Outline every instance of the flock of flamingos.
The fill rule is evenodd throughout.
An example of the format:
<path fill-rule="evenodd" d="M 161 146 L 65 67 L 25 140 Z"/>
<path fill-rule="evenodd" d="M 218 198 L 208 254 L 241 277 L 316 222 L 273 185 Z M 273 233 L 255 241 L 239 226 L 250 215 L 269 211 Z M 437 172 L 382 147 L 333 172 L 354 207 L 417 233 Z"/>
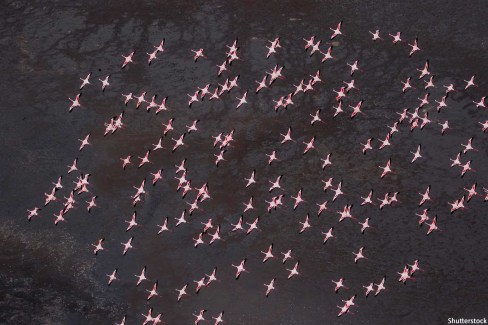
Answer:
<path fill-rule="evenodd" d="M 250 194 L 249 200 L 243 203 L 241 216 L 224 231 L 222 225 L 213 218 L 207 220 L 197 219 L 204 202 L 212 197 L 211 183 L 193 184 L 186 166 L 187 159 L 159 169 L 147 171 L 158 151 L 172 152 L 191 149 L 184 142 L 199 132 L 199 120 L 184 122 L 181 127 L 173 127 L 174 118 L 165 118 L 165 114 L 178 105 L 144 91 L 140 93 L 121 93 L 120 105 L 125 109 L 144 110 L 163 116 L 162 131 L 156 143 L 141 156 L 131 155 L 120 157 L 120 169 L 137 168 L 143 174 L 134 188 L 132 196 L 122 199 L 130 200 L 134 207 L 144 204 L 145 197 L 152 187 L 164 182 L 176 185 L 176 190 L 185 200 L 186 207 L 174 217 L 165 217 L 153 233 L 164 237 L 164 232 L 175 231 L 190 220 L 201 225 L 201 229 L 187 245 L 217 245 L 228 232 L 241 232 L 246 235 L 257 232 L 261 218 L 255 206 L 256 198 Z M 364 234 L 374 225 L 369 218 L 360 218 L 352 212 L 353 201 L 335 211 L 331 206 L 343 194 L 343 182 L 336 179 L 329 171 L 334 162 L 332 153 L 319 157 L 324 176 L 322 183 L 326 197 L 320 202 L 309 202 L 304 188 L 284 189 L 281 181 L 288 176 L 279 172 L 281 162 L 280 148 L 284 146 L 300 146 L 303 155 L 312 155 L 320 138 L 315 136 L 298 141 L 293 128 L 286 125 L 276 141 L 275 149 L 261 154 L 269 167 L 266 173 L 251 167 L 240 181 L 247 192 L 258 186 L 265 188 L 269 196 L 264 200 L 268 211 L 259 211 L 272 216 L 274 211 L 284 209 L 296 209 L 301 205 L 308 205 L 309 212 L 297 224 L 297 233 L 307 232 L 322 214 L 338 215 L 337 224 L 321 231 L 325 246 L 342 222 L 358 223 L 358 232 Z M 438 136 L 449 136 L 450 122 L 442 119 L 443 111 L 449 109 L 449 95 L 453 92 L 468 92 L 477 85 L 476 75 L 461 79 L 455 84 L 437 84 L 428 60 L 418 63 L 418 69 L 392 86 L 404 93 L 416 90 L 422 93 L 416 106 L 391 113 L 399 118 L 385 132 L 384 137 L 378 139 L 358 137 L 357 155 L 367 155 L 370 150 L 388 150 L 394 143 L 394 134 L 398 132 L 421 132 L 427 127 L 438 131 Z M 284 83 L 285 67 L 276 65 L 257 78 L 255 85 L 240 85 L 239 75 L 230 76 L 231 65 L 238 65 L 241 58 L 237 39 L 226 47 L 226 57 L 221 64 L 216 64 L 214 82 L 196 86 L 194 91 L 188 95 L 187 107 L 197 110 L 203 101 L 224 100 L 234 102 L 236 110 L 245 110 L 253 105 L 252 98 L 258 96 L 277 83 Z M 314 35 L 303 39 L 304 55 L 318 56 L 324 66 L 328 64 L 343 64 L 347 80 L 342 81 L 332 90 L 335 101 L 335 106 L 310 112 L 310 125 L 317 127 L 322 126 L 326 118 L 347 117 L 352 123 L 359 119 L 367 118 L 368 102 L 348 102 L 349 93 L 358 91 L 354 78 L 361 73 L 362 61 L 340 63 L 335 59 L 333 41 L 344 37 L 341 21 L 332 31 L 327 44 Z M 28 220 L 34 222 L 42 216 L 52 218 L 55 226 L 68 222 L 71 209 L 97 209 L 96 189 L 90 184 L 90 177 L 97 177 L 79 168 L 77 156 L 45 195 L 43 206 L 28 210 Z M 376 297 L 385 291 L 390 281 L 398 281 L 406 284 L 423 270 L 419 259 L 414 259 L 388 275 L 381 275 L 358 288 L 349 288 L 345 278 L 331 279 L 331 292 L 354 292 L 338 303 L 338 318 L 361 308 L 355 302 L 358 295 Z M 291 91 L 269 102 L 269 109 L 280 113 L 293 106 L 296 99 L 326 83 L 324 74 L 320 69 L 289 86 Z M 472 158 L 477 152 L 475 137 L 488 129 L 488 120 L 479 120 L 479 130 L 471 128 L 473 135 L 460 144 L 448 164 L 459 171 L 459 177 L 475 172 Z M 134 282 L 134 286 L 146 286 L 148 303 L 159 295 L 158 280 L 142 265 L 138 274 L 125 274 L 116 268 L 107 271 L 107 285 L 116 285 L 120 281 Z M 431 185 L 426 185 L 424 191 L 418 193 L 417 221 L 426 235 L 434 236 L 443 229 L 436 214 L 430 211 Z M 216 167 L 225 170 L 227 161 L 225 153 L 242 144 L 234 140 L 240 130 L 230 129 L 215 132 L 212 138 L 214 148 L 208 148 Z M 271 245 L 262 249 L 262 264 L 278 259 L 287 272 L 283 279 L 300 281 L 300 260 L 291 249 L 279 252 Z M 103 93 L 111 91 L 110 74 L 96 79 L 89 72 L 81 81 L 78 94 L 71 98 L 66 113 L 79 114 L 84 105 L 81 91 L 87 87 L 99 87 Z M 370 31 L 371 43 L 386 42 L 405 47 L 405 56 L 412 57 L 422 50 L 417 38 L 404 39 L 401 33 L 388 34 L 376 30 Z M 218 279 L 217 266 L 213 271 L 174 289 L 175 303 L 189 298 L 191 294 L 210 287 Z M 163 39 L 152 51 L 137 58 L 135 51 L 121 57 L 121 69 L 130 69 L 135 62 L 149 65 L 160 62 L 164 56 L 166 43 Z M 488 201 L 488 188 L 479 188 L 475 182 L 460 188 L 460 196 L 448 203 L 452 213 L 462 209 L 476 196 Z M 357 204 L 374 206 L 380 209 L 400 203 L 398 191 L 377 196 L 373 189 L 364 189 L 364 196 L 355 199 Z M 130 256 L 132 247 L 137 246 L 138 215 L 135 213 L 122 222 L 128 239 L 120 244 L 120 252 L 111 252 Z M 209 311 L 202 309 L 194 312 L 194 324 L 207 323 L 219 324 L 227 321 L 223 311 Z M 105 122 L 104 136 L 124 131 L 124 111 Z M 395 172 L 395 161 L 390 158 L 377 164 L 377 174 L 370 175 L 385 181 Z M 157 324 L 163 322 L 163 315 L 152 307 L 132 322 Z M 246 258 L 238 257 L 233 265 L 221 266 L 235 269 L 235 280 L 242 281 L 253 273 L 247 274 Z M 283 48 L 279 37 L 268 42 L 263 57 L 280 56 Z M 404 159 L 412 164 L 422 163 L 425 147 L 420 143 L 411 148 L 411 156 Z M 280 284 L 279 277 L 263 280 L 262 296 L 269 297 Z M 362 246 L 350 253 L 353 263 L 367 263 L 369 250 Z M 100 256 L 106 254 L 106 238 L 94 238 L 92 244 L 93 254 Z M 193 59 L 195 64 L 208 59 L 203 48 L 188 50 L 188 60 Z M 80 158 L 92 145 L 90 133 L 79 137 Z M 473 108 L 485 110 L 485 97 L 471 99 Z M 438 98 L 430 98 L 430 88 L 442 89 L 443 95 Z M 431 120 L 426 107 L 436 108 L 439 119 Z M 67 174 L 75 175 L 74 185 L 66 182 Z M 122 315 L 118 324 L 124 324 L 130 320 Z M 64 198 L 59 194 L 64 187 L 69 190 Z M 266 178 L 262 175 L 276 171 L 276 176 Z M 55 213 L 44 213 L 49 207 L 56 207 Z"/>

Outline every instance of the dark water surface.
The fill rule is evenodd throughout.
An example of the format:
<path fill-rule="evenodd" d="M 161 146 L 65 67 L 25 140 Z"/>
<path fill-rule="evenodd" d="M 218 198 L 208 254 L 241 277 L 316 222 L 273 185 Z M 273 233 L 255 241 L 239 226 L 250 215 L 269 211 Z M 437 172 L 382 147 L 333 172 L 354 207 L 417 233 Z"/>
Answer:
<path fill-rule="evenodd" d="M 488 113 L 471 103 L 487 94 L 488 4 L 484 1 L 426 1 L 220 1 L 115 2 L 3 1 L 0 5 L 1 95 L 0 140 L 1 159 L 0 174 L 0 324 L 114 324 L 127 314 L 127 324 L 140 324 L 150 306 L 169 324 L 192 324 L 198 310 L 207 308 L 205 325 L 224 310 L 224 324 L 446 324 L 449 317 L 486 317 L 488 302 L 487 203 L 477 195 L 461 210 L 451 215 L 449 203 L 467 193 L 464 189 L 477 182 L 480 195 L 488 184 L 488 139 L 477 122 L 488 120 Z M 40 211 L 40 216 L 28 224 L 25 210 L 44 205 L 44 195 L 61 174 L 65 186 L 56 197 L 67 196 L 78 173 L 66 174 L 67 166 L 78 156 L 80 170 L 91 175 L 89 191 L 98 197 L 96 206 L 89 215 L 84 206 L 90 195 L 76 196 L 77 205 L 56 228 L 52 221 L 62 205 L 56 201 Z M 433 123 L 411 133 L 405 121 L 393 138 L 391 147 L 377 151 L 378 141 L 373 142 L 375 149 L 362 156 L 360 143 L 371 137 L 383 139 L 403 108 L 415 109 L 425 92 L 417 71 L 428 58 L 436 87 L 430 89 L 430 104 L 424 107 Z M 175 229 L 175 218 L 196 198 L 194 190 L 184 199 L 176 192 L 175 167 L 184 158 L 193 187 L 208 183 L 211 199 L 202 202 L 185 224 Z M 131 154 L 135 163 L 161 137 L 161 124 L 174 116 L 175 131 L 162 141 L 167 149 L 195 118 L 200 130 L 187 135 L 184 148 L 158 150 L 151 155 L 151 164 L 122 171 L 120 158 Z M 215 86 L 238 74 L 240 88 L 223 96 L 223 101 L 199 102 L 188 108 L 188 94 L 210 82 Z M 315 91 L 297 95 L 287 111 L 274 112 L 272 101 L 292 91 L 294 85 L 320 68 L 325 83 L 316 84 Z M 158 94 L 158 101 L 167 95 L 170 111 L 156 115 L 123 103 L 122 92 Z M 319 55 L 307 56 L 302 38 L 316 35 L 326 50 L 332 28 L 342 19 L 344 35 L 334 39 L 334 59 L 321 64 Z M 334 93 L 350 77 L 347 64 L 360 59 L 360 70 L 354 76 L 358 90 L 353 90 L 344 101 L 345 113 L 333 119 Z M 438 214 L 439 230 L 426 237 L 426 227 L 418 228 L 419 193 L 431 187 L 430 215 Z M 260 215 L 259 230 L 247 235 L 229 232 L 252 195 L 257 209 L 243 216 L 246 223 Z M 193 240 L 209 217 L 221 226 L 222 241 L 193 248 Z M 212 136 L 234 129 L 236 140 L 223 156 L 227 159 L 215 168 Z M 400 203 L 379 210 L 377 206 L 360 206 L 360 198 L 373 189 L 376 197 L 398 190 Z M 154 187 L 147 185 L 145 201 L 133 208 L 130 197 L 142 180 L 161 167 L 165 178 Z M 269 182 L 281 174 L 285 206 L 268 215 L 265 200 L 270 200 Z M 473 135 L 475 149 L 462 156 L 462 161 L 472 160 L 473 171 L 460 178 L 459 168 L 450 168 L 450 161 Z M 276 64 L 284 67 L 284 78 L 255 96 L 256 82 Z M 218 80 L 216 64 L 223 63 L 228 46 L 237 36 L 240 58 Z M 372 228 L 361 236 L 359 224 L 351 219 L 338 224 L 338 213 L 347 204 L 354 204 L 352 213 L 361 220 L 370 216 Z M 275 255 L 292 248 L 295 259 L 284 265 L 276 260 L 261 264 L 262 253 L 273 242 Z M 422 270 L 406 286 L 396 281 L 405 264 L 419 258 Z M 81 78 L 91 71 L 93 85 L 82 90 L 81 107 L 68 114 L 69 100 L 77 94 Z M 418 36 L 421 51 L 408 58 L 409 47 L 405 43 L 394 46 L 387 34 L 399 31 L 408 43 Z M 104 123 L 125 109 L 124 129 L 103 138 Z M 321 180 L 334 176 L 334 186 L 342 179 L 345 194 L 332 203 L 331 191 L 323 192 Z M 218 280 L 195 295 L 193 282 L 216 267 Z M 461 91 L 449 94 L 448 108 L 437 114 L 434 103 L 445 93 L 442 85 L 452 83 Z M 376 297 L 364 298 L 363 284 L 378 283 L 386 273 L 386 290 Z M 357 293 L 353 314 L 336 317 L 340 304 Z M 164 38 L 166 50 L 148 67 L 146 54 Z M 267 41 L 281 36 L 282 49 L 266 61 Z M 350 120 L 350 107 L 363 98 L 365 114 Z M 121 57 L 136 49 L 135 62 L 120 72 Z M 234 280 L 234 265 L 244 258 L 249 272 Z M 135 275 L 146 264 L 149 280 L 135 288 Z M 281 136 L 291 125 L 296 142 L 280 146 Z M 140 226 L 125 233 L 126 222 L 136 209 Z M 332 281 L 344 276 L 348 290 L 334 294 Z M 394 173 L 380 180 L 380 168 L 391 157 Z M 322 232 L 333 226 L 337 238 L 322 246 Z M 302 188 L 305 201 L 293 212 L 291 198 Z M 157 225 L 168 216 L 171 231 L 157 237 Z M 316 149 L 303 156 L 303 143 L 316 135 Z M 203 47 L 208 58 L 193 62 L 190 50 Z M 92 244 L 104 236 L 106 251 L 94 256 Z M 412 76 L 414 89 L 402 95 L 400 81 Z M 363 246 L 368 259 L 355 264 L 352 252 Z M 176 290 L 188 282 L 190 295 L 178 303 Z M 258 184 L 245 189 L 245 179 L 256 168 Z M 423 158 L 411 165 L 411 152 L 421 143 Z M 372 42 L 368 31 L 379 28 L 386 41 Z M 249 104 L 236 111 L 237 100 L 247 88 Z M 98 79 L 111 73 L 110 86 L 102 94 Z M 299 276 L 286 280 L 294 261 L 300 259 Z M 266 299 L 264 284 L 276 277 L 276 289 Z M 157 279 L 159 296 L 147 301 L 147 291 Z M 308 211 L 312 227 L 301 234 L 297 232 Z M 281 160 L 268 167 L 266 155 L 275 149 Z M 310 124 L 311 114 L 321 107 L 323 123 Z M 133 236 L 133 247 L 124 258 L 121 243 Z M 329 210 L 316 218 L 317 205 L 329 199 Z M 79 153 L 79 140 L 91 132 L 90 145 Z M 477 86 L 464 91 L 464 81 L 475 73 Z M 333 165 L 322 171 L 320 159 L 331 153 Z M 118 280 L 107 288 L 107 274 L 118 268 Z M 452 128 L 442 137 L 438 123 L 448 119 Z"/>

